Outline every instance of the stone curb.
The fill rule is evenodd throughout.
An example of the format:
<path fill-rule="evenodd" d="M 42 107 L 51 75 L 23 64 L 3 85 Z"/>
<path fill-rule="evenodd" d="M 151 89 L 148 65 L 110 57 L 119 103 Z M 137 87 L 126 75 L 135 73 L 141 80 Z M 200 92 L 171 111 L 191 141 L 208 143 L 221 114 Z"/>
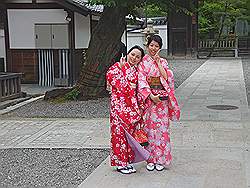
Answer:
<path fill-rule="evenodd" d="M 0 110 L 0 115 L 2 115 L 9 112 L 14 110 L 25 105 L 37 100 L 38 100 L 44 97 L 44 95 L 34 98 L 32 98 L 28 100 L 22 102 L 12 106 L 7 107 L 6 109 Z"/>

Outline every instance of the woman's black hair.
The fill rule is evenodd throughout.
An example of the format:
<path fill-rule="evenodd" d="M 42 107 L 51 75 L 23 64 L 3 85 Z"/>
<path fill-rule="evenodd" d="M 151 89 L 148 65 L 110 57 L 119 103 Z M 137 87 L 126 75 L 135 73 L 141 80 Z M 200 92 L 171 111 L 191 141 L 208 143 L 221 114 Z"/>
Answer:
<path fill-rule="evenodd" d="M 158 43 L 161 49 L 163 44 L 162 42 L 162 38 L 158 35 L 152 35 L 148 37 L 147 46 L 149 46 L 152 41 L 154 41 Z"/>
<path fill-rule="evenodd" d="M 131 48 L 129 50 L 127 54 L 129 54 L 132 50 L 137 49 L 141 51 L 141 60 L 143 58 L 145 54 L 144 51 L 140 46 L 136 45 Z"/>

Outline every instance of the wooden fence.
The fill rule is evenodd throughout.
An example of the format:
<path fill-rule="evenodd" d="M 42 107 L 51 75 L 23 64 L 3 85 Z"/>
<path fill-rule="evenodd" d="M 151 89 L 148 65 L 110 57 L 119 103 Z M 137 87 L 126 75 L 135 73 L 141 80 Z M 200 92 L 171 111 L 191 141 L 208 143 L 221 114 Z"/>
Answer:
<path fill-rule="evenodd" d="M 0 101 L 3 101 L 20 97 L 21 95 L 21 79 L 22 73 L 0 73 Z"/>
<path fill-rule="evenodd" d="M 234 56 L 237 57 L 238 57 L 238 38 L 226 38 L 224 39 L 220 39 L 215 46 L 215 51 L 220 51 L 218 50 L 224 51 L 222 50 L 226 51 L 229 50 L 234 51 Z M 215 39 L 207 39 L 205 40 L 200 40 L 198 43 L 199 52 L 200 51 L 208 51 L 212 48 L 216 41 Z"/>

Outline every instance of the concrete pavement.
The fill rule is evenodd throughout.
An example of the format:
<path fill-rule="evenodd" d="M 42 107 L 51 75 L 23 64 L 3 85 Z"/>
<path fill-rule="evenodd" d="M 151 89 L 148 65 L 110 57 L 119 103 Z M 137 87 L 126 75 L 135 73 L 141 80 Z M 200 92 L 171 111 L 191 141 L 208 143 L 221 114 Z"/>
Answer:
<path fill-rule="evenodd" d="M 148 172 L 145 168 L 145 163 L 143 162 L 136 165 L 137 170 L 137 174 L 125 175 L 119 174 L 110 167 L 108 157 L 78 188 L 101 188 L 115 187 L 128 188 L 132 187 L 145 188 L 195 188 L 212 188 L 216 187 L 221 188 L 245 188 L 250 187 L 250 113 L 246 97 L 246 93 L 242 69 L 241 59 L 211 59 L 207 61 L 188 78 L 176 91 L 177 96 L 181 107 L 181 121 L 172 123 L 171 128 L 171 138 L 173 153 L 173 162 L 170 169 L 159 172 Z M 40 119 L 0 119 L 0 149 L 9 148 L 97 148 L 109 147 L 109 119 Z M 210 105 L 233 105 L 239 108 L 235 110 L 211 110 L 206 107 Z"/>
<path fill-rule="evenodd" d="M 111 170 L 108 159 L 101 164 L 79 187 L 84 188 L 92 187 L 96 188 L 100 187 L 105 188 L 112 187 L 131 188 L 135 187 L 140 188 L 213 188 L 243 188 L 250 187 L 250 121 L 250 117 L 245 88 L 242 68 L 241 59 L 228 59 L 210 59 L 192 74 L 176 91 L 177 96 L 182 109 L 181 121 L 177 123 L 172 123 L 171 134 L 171 139 L 173 147 L 173 162 L 171 168 L 162 172 L 148 172 L 145 168 L 146 163 L 141 163 L 136 165 L 138 172 L 130 176 L 123 175 Z M 209 105 L 234 105 L 239 108 L 235 110 L 211 110 L 206 107 Z"/>

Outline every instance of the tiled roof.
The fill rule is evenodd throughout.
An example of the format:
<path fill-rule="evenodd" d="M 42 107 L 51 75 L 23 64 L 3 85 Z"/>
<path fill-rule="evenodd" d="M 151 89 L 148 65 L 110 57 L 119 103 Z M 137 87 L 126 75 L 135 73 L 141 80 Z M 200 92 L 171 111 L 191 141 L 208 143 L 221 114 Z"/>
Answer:
<path fill-rule="evenodd" d="M 88 1 L 84 0 L 70 0 L 73 2 L 71 3 L 78 4 L 80 6 L 87 8 L 91 11 L 97 12 L 98 13 L 102 13 L 104 8 L 104 6 L 102 5 L 90 5 L 89 6 Z"/>
<path fill-rule="evenodd" d="M 167 17 L 150 17 L 152 18 L 148 18 L 149 21 L 150 19 L 153 23 L 153 25 L 166 25 L 167 23 Z M 143 19 L 145 23 L 145 18 L 143 18 Z"/>

